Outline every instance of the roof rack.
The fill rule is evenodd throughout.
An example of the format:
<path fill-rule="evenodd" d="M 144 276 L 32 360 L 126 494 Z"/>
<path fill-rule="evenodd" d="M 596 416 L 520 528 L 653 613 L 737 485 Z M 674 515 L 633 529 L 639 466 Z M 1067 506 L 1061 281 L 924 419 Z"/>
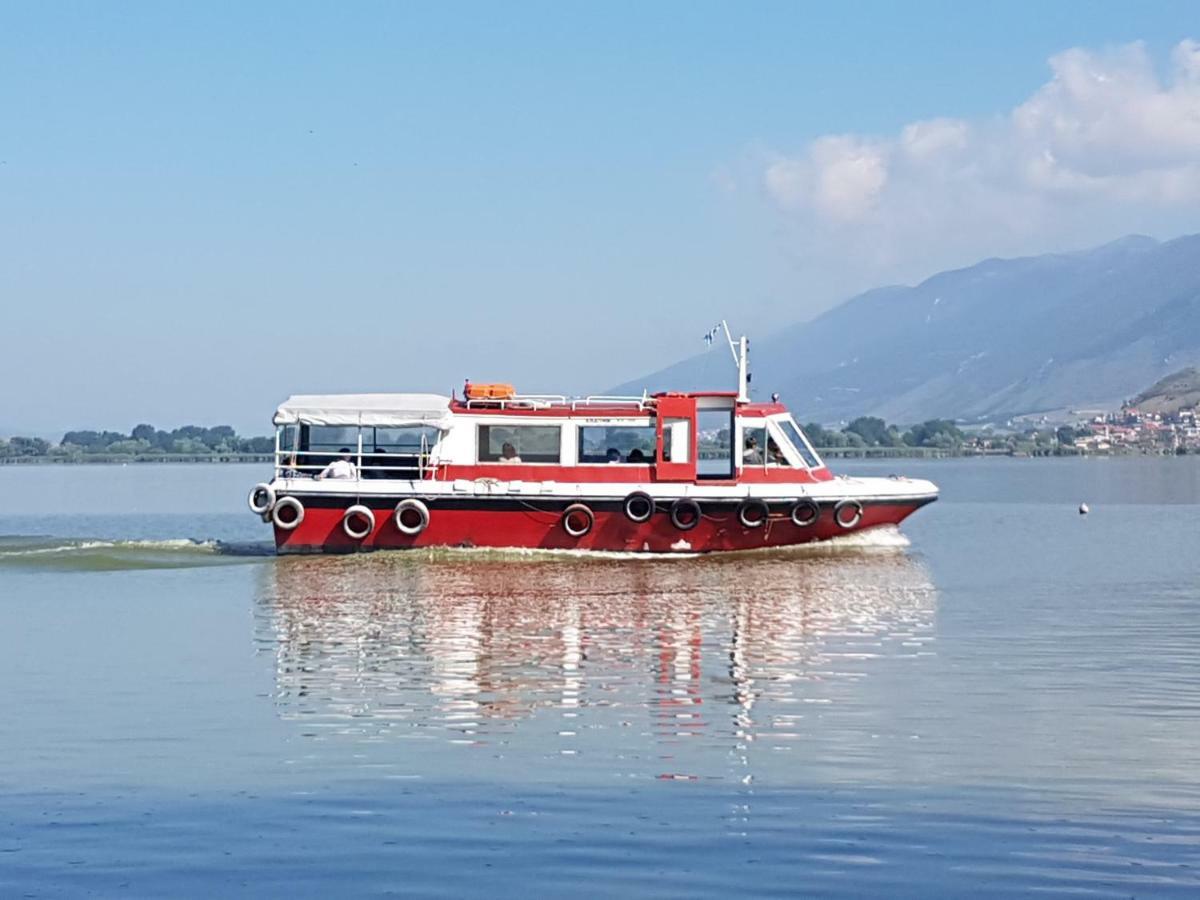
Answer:
<path fill-rule="evenodd" d="M 564 395 L 534 394 L 515 394 L 507 398 L 490 398 L 468 399 L 462 402 L 466 408 L 535 409 L 575 409 L 594 407 L 611 408 L 617 406 L 628 407 L 639 410 L 654 408 L 656 399 L 644 393 L 640 396 L 592 395 L 581 397 L 568 397 Z"/>

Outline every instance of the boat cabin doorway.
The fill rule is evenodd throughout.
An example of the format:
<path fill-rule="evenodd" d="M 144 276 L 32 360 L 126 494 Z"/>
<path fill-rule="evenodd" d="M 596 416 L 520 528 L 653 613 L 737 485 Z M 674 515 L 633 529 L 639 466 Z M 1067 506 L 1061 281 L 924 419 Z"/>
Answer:
<path fill-rule="evenodd" d="M 736 476 L 733 442 L 735 434 L 735 399 L 731 397 L 702 397 L 697 399 L 696 423 L 697 437 L 697 478 L 704 480 L 733 480 Z"/>

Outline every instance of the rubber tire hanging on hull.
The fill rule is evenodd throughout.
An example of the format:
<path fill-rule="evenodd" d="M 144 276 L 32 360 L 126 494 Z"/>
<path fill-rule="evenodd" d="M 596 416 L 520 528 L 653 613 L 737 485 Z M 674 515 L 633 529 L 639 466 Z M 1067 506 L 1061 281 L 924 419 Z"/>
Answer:
<path fill-rule="evenodd" d="M 375 527 L 375 518 L 373 513 L 367 506 L 356 504 L 349 507 L 343 515 L 342 525 L 344 533 L 353 540 L 363 540 L 373 532 Z M 351 523 L 356 517 L 365 521 L 367 527 L 362 532 L 352 528 Z"/>
<path fill-rule="evenodd" d="M 271 514 L 272 520 L 276 527 L 285 531 L 292 531 L 304 521 L 305 509 L 302 502 L 297 497 L 287 496 L 277 500 Z M 284 510 L 292 510 L 294 516 L 291 520 L 281 519 L 280 513 Z"/>
<path fill-rule="evenodd" d="M 626 517 L 631 521 L 639 524 L 648 521 L 654 514 L 656 510 L 655 499 L 643 491 L 635 491 L 626 497 L 623 504 L 623 510 Z M 645 512 L 638 513 L 639 508 Z"/>
<path fill-rule="evenodd" d="M 820 506 L 816 501 L 805 498 L 797 501 L 791 508 L 790 516 L 793 523 L 799 527 L 807 527 L 816 523 L 820 516 Z"/>
<path fill-rule="evenodd" d="M 588 534 L 592 529 L 595 518 L 591 509 L 586 505 L 579 503 L 569 505 L 564 511 L 561 520 L 562 526 L 568 535 L 575 538 L 580 538 Z M 571 524 L 581 516 L 585 523 L 582 528 Z"/>
<path fill-rule="evenodd" d="M 397 529 L 402 533 L 409 536 L 415 536 L 420 534 L 429 526 L 431 515 L 427 505 L 419 499 L 413 498 L 406 498 L 397 504 L 394 511 L 394 521 Z M 415 524 L 410 525 L 405 523 L 406 514 L 415 512 L 420 520 Z"/>
<path fill-rule="evenodd" d="M 679 531 L 688 531 L 694 528 L 700 523 L 702 516 L 701 507 L 696 500 L 689 498 L 679 498 L 672 503 L 669 512 L 671 522 Z M 680 513 L 686 510 L 690 515 L 690 519 L 682 519 Z"/>
<path fill-rule="evenodd" d="M 249 507 L 255 515 L 266 515 L 270 513 L 276 501 L 276 495 L 274 490 L 269 484 L 259 483 L 252 489 L 247 498 Z M 258 502 L 260 495 L 263 497 L 262 502 Z"/>
<path fill-rule="evenodd" d="M 759 528 L 767 523 L 770 513 L 769 506 L 764 500 L 752 498 L 742 501 L 737 510 L 738 519 L 742 526 L 749 529 Z M 750 514 L 754 512 L 760 513 L 756 518 Z"/>
<path fill-rule="evenodd" d="M 863 507 L 861 503 L 855 500 L 842 500 L 834 507 L 834 520 L 839 527 L 845 530 L 849 530 L 857 526 L 861 521 L 863 514 Z M 848 509 L 853 510 L 853 516 L 848 520 L 843 519 L 843 512 Z"/>

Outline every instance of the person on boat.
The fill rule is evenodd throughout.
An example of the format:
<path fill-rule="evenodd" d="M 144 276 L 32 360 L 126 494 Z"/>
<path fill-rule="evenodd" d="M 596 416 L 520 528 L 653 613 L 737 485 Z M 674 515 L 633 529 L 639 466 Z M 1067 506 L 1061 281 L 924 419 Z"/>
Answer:
<path fill-rule="evenodd" d="M 339 451 L 340 457 L 327 465 L 322 471 L 315 476 L 318 481 L 326 478 L 333 479 L 357 479 L 357 469 L 351 461 L 352 457 L 349 448 L 341 448 Z"/>
<path fill-rule="evenodd" d="M 505 464 L 514 464 L 521 463 L 522 461 L 515 448 L 511 442 L 506 442 L 502 444 L 501 456 L 497 462 Z"/>
<path fill-rule="evenodd" d="M 768 437 L 768 452 L 771 465 L 782 466 L 787 466 L 787 461 L 780 447 L 772 437 Z"/>
<path fill-rule="evenodd" d="M 743 454 L 743 462 L 749 464 L 761 464 L 763 460 L 762 452 L 758 445 L 756 437 L 752 435 L 746 439 Z"/>
<path fill-rule="evenodd" d="M 373 456 L 370 461 L 371 466 L 368 470 L 365 466 L 365 477 L 376 479 L 384 479 L 392 477 L 392 473 L 385 468 L 390 463 L 386 456 L 387 451 L 383 448 L 379 447 L 375 447 Z"/>

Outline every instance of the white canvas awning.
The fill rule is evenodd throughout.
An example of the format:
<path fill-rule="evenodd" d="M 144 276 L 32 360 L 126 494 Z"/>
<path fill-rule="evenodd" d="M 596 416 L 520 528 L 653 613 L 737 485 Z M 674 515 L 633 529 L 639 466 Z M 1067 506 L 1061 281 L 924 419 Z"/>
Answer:
<path fill-rule="evenodd" d="M 343 394 L 339 395 L 294 395 L 278 407 L 273 420 L 276 425 L 298 424 L 341 426 L 430 426 L 447 431 L 451 425 L 450 397 L 433 394 Z"/>

